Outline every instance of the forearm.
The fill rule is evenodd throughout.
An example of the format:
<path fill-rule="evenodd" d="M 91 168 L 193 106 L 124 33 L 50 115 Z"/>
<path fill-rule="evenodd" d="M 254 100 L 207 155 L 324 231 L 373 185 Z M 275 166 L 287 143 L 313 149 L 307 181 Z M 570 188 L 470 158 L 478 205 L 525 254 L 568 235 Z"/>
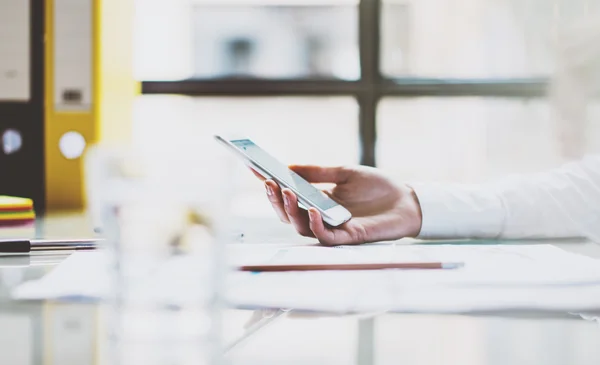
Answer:
<path fill-rule="evenodd" d="M 596 239 L 600 237 L 600 158 L 593 157 L 551 172 L 519 177 L 493 184 L 483 185 L 470 185 L 418 184 L 412 185 L 421 206 L 423 220 L 419 237 L 428 238 L 470 237 L 475 238 L 540 238 L 585 236 Z"/>

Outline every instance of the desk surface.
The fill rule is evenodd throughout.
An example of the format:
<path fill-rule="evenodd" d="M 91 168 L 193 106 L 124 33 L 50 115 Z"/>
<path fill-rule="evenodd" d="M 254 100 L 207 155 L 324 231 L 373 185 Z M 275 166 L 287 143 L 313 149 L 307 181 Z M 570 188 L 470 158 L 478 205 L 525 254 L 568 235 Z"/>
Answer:
<path fill-rule="evenodd" d="M 224 312 L 223 335 L 228 346 L 227 359 L 233 364 L 437 364 L 441 363 L 471 365 L 482 364 L 600 364 L 600 320 L 569 313 L 493 313 L 474 315 L 441 315 L 385 314 L 358 316 L 338 316 L 298 313 L 293 311 L 251 310 L 230 309 Z M 32 302 L 17 302 L 6 299 L 9 288 L 21 281 L 41 277 L 63 258 L 56 255 L 40 266 L 17 267 L 0 269 L 0 329 L 0 351 L 2 364 L 58 364 L 62 365 L 104 364 L 98 360 L 98 348 L 102 346 L 99 324 L 95 319 L 100 308 L 90 304 L 59 304 Z M 43 235 L 50 236 L 89 234 L 89 225 L 84 217 L 58 216 L 42 222 L 38 227 Z M 600 258 L 600 246 L 591 243 L 572 241 L 556 245 L 569 250 Z"/>

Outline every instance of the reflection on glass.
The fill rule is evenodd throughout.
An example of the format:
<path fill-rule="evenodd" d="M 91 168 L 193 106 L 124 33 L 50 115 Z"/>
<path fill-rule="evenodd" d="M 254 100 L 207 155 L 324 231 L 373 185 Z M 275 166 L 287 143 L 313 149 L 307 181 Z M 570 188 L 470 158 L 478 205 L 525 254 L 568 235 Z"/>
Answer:
<path fill-rule="evenodd" d="M 476 182 L 511 174 L 546 170 L 560 165 L 565 161 L 561 153 L 559 127 L 555 117 L 555 110 L 544 100 L 525 100 L 469 97 L 461 98 L 429 98 L 401 99 L 391 98 L 381 101 L 379 113 L 377 164 L 399 180 Z M 600 151 L 600 122 L 597 106 L 591 105 L 583 132 L 588 139 L 586 151 L 591 153 Z"/>
<path fill-rule="evenodd" d="M 545 76 L 553 71 L 557 52 L 574 26 L 593 16 L 600 16 L 600 2 L 593 0 L 444 0 L 384 0 L 382 8 L 382 47 L 381 66 L 384 74 L 399 77 L 404 76 L 466 78 L 527 77 Z"/>
<path fill-rule="evenodd" d="M 242 2 L 236 6 L 199 2 L 193 6 L 193 41 L 194 77 L 203 78 L 226 77 L 256 77 L 273 78 L 330 77 L 342 79 L 357 79 L 360 75 L 357 28 L 358 21 L 356 4 L 345 2 L 340 4 L 304 5 L 300 2 L 289 4 L 266 5 L 255 2 L 247 5 Z"/>

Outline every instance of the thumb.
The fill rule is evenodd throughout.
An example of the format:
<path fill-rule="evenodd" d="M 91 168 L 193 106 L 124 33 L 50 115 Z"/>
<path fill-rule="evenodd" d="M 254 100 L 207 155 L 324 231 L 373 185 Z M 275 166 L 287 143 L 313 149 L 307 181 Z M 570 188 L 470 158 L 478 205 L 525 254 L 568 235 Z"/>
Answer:
<path fill-rule="evenodd" d="M 340 184 L 346 182 L 350 176 L 351 170 L 343 167 L 326 167 L 310 165 L 291 165 L 289 168 L 311 183 L 331 183 Z"/>

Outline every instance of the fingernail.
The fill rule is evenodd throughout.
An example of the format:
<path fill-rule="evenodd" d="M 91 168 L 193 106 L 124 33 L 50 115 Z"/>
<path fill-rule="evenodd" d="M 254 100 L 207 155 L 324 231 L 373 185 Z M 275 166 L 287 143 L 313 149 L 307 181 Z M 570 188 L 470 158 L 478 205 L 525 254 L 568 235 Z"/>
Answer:
<path fill-rule="evenodd" d="M 272 196 L 273 194 L 273 192 L 271 188 L 268 184 L 265 184 L 265 188 L 266 188 L 267 195 Z"/>
<path fill-rule="evenodd" d="M 288 193 L 284 193 L 282 194 L 283 196 L 284 204 L 287 208 L 289 205 L 289 198 L 287 194 Z"/>
<path fill-rule="evenodd" d="M 309 219 L 310 221 L 314 221 L 315 217 L 315 212 L 311 209 L 308 210 Z"/>

